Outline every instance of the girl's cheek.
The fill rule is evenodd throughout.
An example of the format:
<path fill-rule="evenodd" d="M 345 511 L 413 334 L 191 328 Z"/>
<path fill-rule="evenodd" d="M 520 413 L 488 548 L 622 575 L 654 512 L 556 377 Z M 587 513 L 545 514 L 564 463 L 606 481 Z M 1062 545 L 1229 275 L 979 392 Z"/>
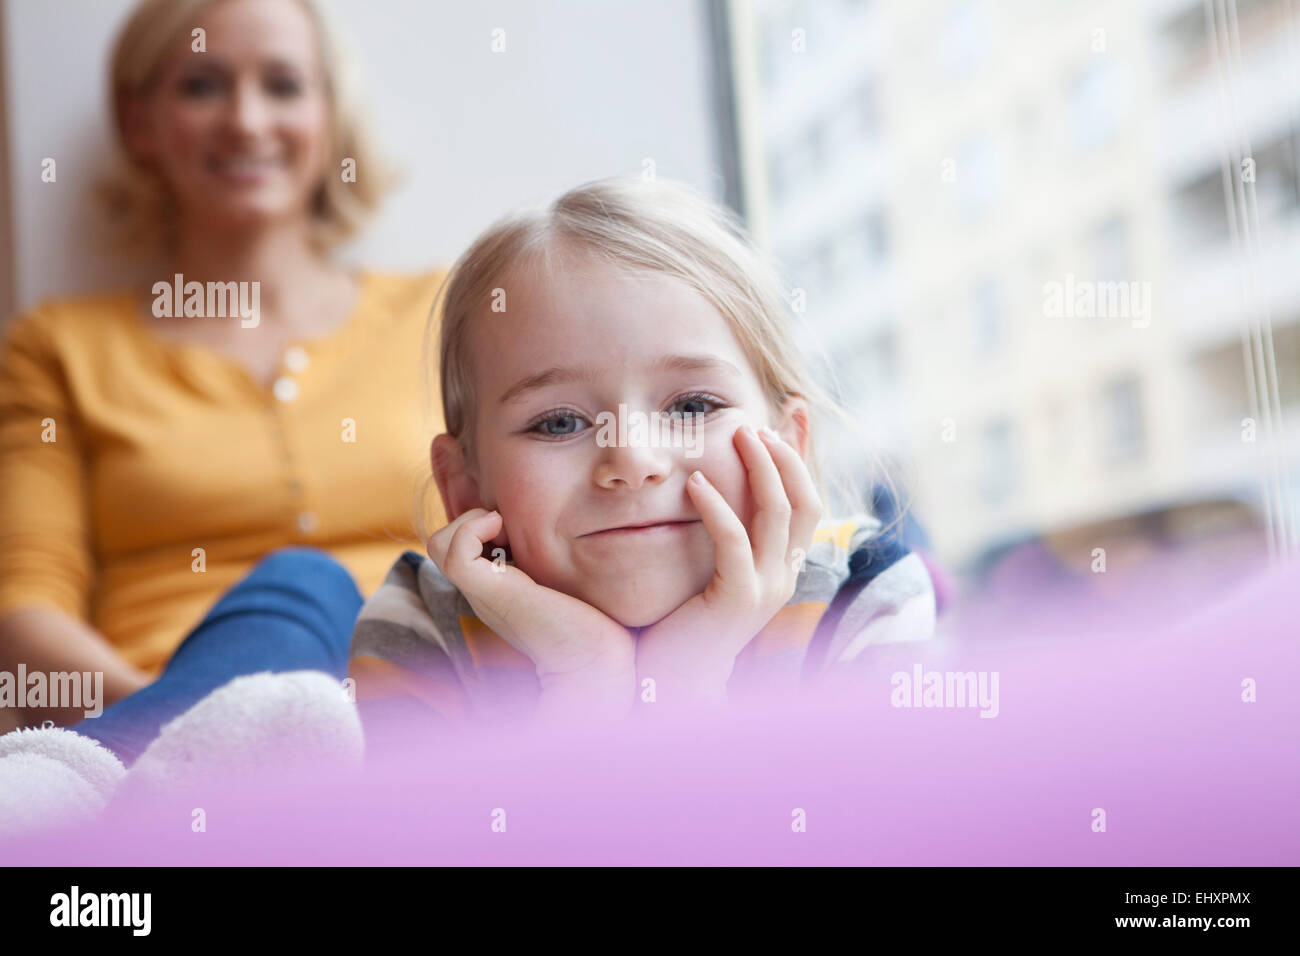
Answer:
<path fill-rule="evenodd" d="M 701 470 L 740 518 L 747 525 L 753 509 L 745 468 L 733 443 L 734 430 L 725 440 L 718 439 L 708 448 L 708 452 L 700 458 L 686 461 L 684 466 L 688 474 L 697 469 Z"/>
<path fill-rule="evenodd" d="M 513 526 L 519 531 L 544 521 L 547 514 L 552 510 L 551 498 L 560 488 L 558 477 L 547 473 L 542 461 L 525 457 L 508 468 L 496 473 L 493 481 L 494 507 L 504 515 L 509 515 Z"/>

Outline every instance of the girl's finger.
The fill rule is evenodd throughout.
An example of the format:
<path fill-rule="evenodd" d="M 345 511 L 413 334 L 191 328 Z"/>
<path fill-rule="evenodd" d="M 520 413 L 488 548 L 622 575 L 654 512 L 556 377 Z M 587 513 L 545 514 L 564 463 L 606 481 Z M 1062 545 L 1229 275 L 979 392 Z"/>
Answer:
<path fill-rule="evenodd" d="M 779 567 L 788 566 L 787 555 L 790 544 L 790 527 L 793 507 L 788 499 L 779 470 L 767 446 L 749 426 L 742 426 L 737 430 L 736 443 L 746 469 L 757 510 L 752 521 L 753 549 L 757 566 L 764 573 L 770 573 Z"/>
<path fill-rule="evenodd" d="M 426 543 L 426 550 L 429 556 L 441 570 L 445 564 L 447 551 L 453 535 L 464 522 L 473 518 L 480 509 L 471 509 L 447 524 L 432 535 Z"/>
<path fill-rule="evenodd" d="M 694 471 L 687 482 L 688 493 L 701 516 L 703 523 L 715 546 L 715 574 L 728 590 L 746 588 L 755 576 L 754 561 L 748 534 L 742 522 L 723 497 L 700 471 Z"/>
<path fill-rule="evenodd" d="M 476 508 L 465 512 L 432 536 L 428 544 L 429 556 L 450 581 L 454 574 L 459 575 L 467 562 L 466 553 L 477 544 L 473 557 L 481 557 L 483 543 L 497 533 L 501 520 L 500 515 L 481 508 Z"/>
<path fill-rule="evenodd" d="M 791 506 L 788 546 L 792 549 L 799 548 L 807 552 L 824 509 L 814 481 L 805 463 L 796 450 L 775 433 L 766 430 L 761 434 L 781 478 L 786 496 Z"/>

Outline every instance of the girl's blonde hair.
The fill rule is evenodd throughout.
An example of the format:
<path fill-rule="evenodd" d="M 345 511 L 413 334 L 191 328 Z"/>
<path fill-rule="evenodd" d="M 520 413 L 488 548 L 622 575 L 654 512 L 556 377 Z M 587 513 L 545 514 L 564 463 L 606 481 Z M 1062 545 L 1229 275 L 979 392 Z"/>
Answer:
<path fill-rule="evenodd" d="M 124 123 L 130 103 L 153 93 L 165 62 L 181 38 L 189 36 L 204 8 L 226 0 L 141 0 L 118 34 L 110 59 L 110 108 L 120 153 L 115 170 L 96 191 L 118 233 L 119 243 L 132 251 L 147 255 L 165 252 L 173 239 L 176 210 L 160 175 L 130 155 Z M 395 179 L 394 171 L 379 159 L 362 121 L 356 70 L 315 0 L 296 0 L 314 25 L 326 84 L 330 115 L 332 166 L 328 166 L 311 204 L 312 238 L 319 248 L 330 248 L 356 233 L 374 211 Z M 356 180 L 345 182 L 340 174 L 343 160 L 355 160 Z"/>
<path fill-rule="evenodd" d="M 527 267 L 550 269 L 555 256 L 574 248 L 619 266 L 669 275 L 686 283 L 707 299 L 727 321 L 751 364 L 774 413 L 791 397 L 801 397 L 809 403 L 815 435 L 817 417 L 849 421 L 840 406 L 811 379 L 791 332 L 786 297 L 773 267 L 755 249 L 738 217 L 684 184 L 617 177 L 588 182 L 569 191 L 548 206 L 521 211 L 503 218 L 485 231 L 455 263 L 439 294 L 441 315 L 435 302 L 442 409 L 446 432 L 458 440 L 469 461 L 473 461 L 475 390 L 469 331 L 471 322 L 490 305 L 495 289 Z M 829 480 L 812 441 L 807 462 L 829 507 L 827 489 L 832 486 L 842 507 L 867 512 L 859 484 L 836 475 Z"/>

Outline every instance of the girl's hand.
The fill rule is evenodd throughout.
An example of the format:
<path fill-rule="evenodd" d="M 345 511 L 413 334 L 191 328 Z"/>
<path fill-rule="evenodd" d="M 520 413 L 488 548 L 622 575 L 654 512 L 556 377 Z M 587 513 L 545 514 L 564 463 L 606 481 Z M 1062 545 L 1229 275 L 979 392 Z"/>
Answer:
<path fill-rule="evenodd" d="M 636 644 L 637 681 L 652 677 L 667 701 L 724 702 L 727 682 L 739 653 L 793 595 L 800 567 L 822 513 L 822 504 L 808 469 L 796 450 L 767 428 L 761 440 L 748 425 L 736 431 L 735 442 L 747 472 L 756 507 L 752 529 L 748 530 L 722 496 L 698 470 L 687 482 L 688 491 L 715 546 L 715 573 L 704 591 L 643 632 Z"/>
<path fill-rule="evenodd" d="M 499 533 L 504 522 L 499 513 L 478 508 L 466 512 L 428 539 L 428 554 L 442 572 L 464 595 L 482 623 L 533 661 L 543 691 L 539 707 L 544 716 L 577 716 L 594 711 L 612 717 L 625 716 L 635 697 L 635 646 L 630 632 L 616 621 L 581 600 L 537 584 L 519 568 L 483 558 L 484 545 Z"/>

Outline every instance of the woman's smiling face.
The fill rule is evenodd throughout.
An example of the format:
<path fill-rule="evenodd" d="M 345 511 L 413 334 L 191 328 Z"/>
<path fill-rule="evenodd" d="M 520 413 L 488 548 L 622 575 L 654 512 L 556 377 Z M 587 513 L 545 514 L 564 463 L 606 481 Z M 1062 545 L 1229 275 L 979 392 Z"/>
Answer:
<path fill-rule="evenodd" d="M 307 216 L 312 195 L 321 182 L 331 145 L 327 84 L 314 26 L 305 10 L 295 0 L 223 0 L 204 9 L 195 26 L 204 29 L 204 50 L 195 51 L 190 35 L 178 40 L 176 52 L 166 64 L 151 96 L 131 107 L 128 138 L 137 157 L 156 167 L 166 180 L 176 202 L 192 225 L 218 229 Z"/>
<path fill-rule="evenodd" d="M 538 583 L 578 597 L 629 627 L 652 624 L 704 589 L 714 571 L 712 542 L 684 488 L 692 470 L 703 471 L 748 528 L 754 511 L 746 471 L 733 444 L 734 433 L 743 423 L 758 428 L 772 424 L 769 403 L 729 324 L 706 299 L 683 281 L 658 273 L 628 271 L 571 251 L 549 277 L 530 269 L 506 284 L 506 311 L 476 314 L 470 332 L 477 393 L 473 470 L 481 506 L 500 511 L 514 562 Z M 610 414 L 625 418 L 673 413 L 698 416 L 674 427 L 679 441 L 608 442 L 619 431 L 600 427 Z"/>

